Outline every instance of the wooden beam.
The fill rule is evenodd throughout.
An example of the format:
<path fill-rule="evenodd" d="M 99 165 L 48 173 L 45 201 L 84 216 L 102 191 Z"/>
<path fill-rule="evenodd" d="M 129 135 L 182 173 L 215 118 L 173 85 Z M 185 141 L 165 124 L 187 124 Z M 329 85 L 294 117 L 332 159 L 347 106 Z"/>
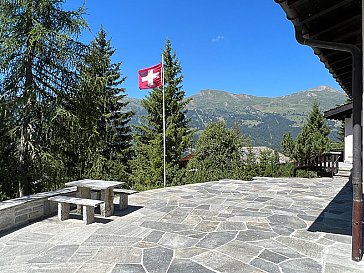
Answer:
<path fill-rule="evenodd" d="M 345 25 L 350 23 L 361 18 L 361 16 L 359 13 L 358 15 L 351 17 L 346 20 L 342 21 L 339 23 L 333 25 L 327 28 L 325 28 L 319 31 L 313 33 L 311 34 L 310 32 L 310 37 L 312 38 L 316 38 L 321 35 L 331 31 L 333 31 L 338 28 L 345 26 Z"/>
<path fill-rule="evenodd" d="M 300 23 L 303 24 L 312 21 L 312 20 L 317 18 L 328 13 L 341 7 L 353 1 L 351 0 L 344 0 L 335 5 L 330 6 L 330 7 L 323 10 L 319 12 L 314 14 L 303 20 L 301 21 L 300 19 Z"/>

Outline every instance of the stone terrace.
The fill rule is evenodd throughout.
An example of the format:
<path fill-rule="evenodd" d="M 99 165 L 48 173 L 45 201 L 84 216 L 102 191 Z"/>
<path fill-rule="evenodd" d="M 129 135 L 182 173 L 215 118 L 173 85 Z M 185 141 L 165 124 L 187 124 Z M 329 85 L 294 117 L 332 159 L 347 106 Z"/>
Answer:
<path fill-rule="evenodd" d="M 252 181 L 224 180 L 200 184 L 195 184 L 148 191 L 136 194 L 130 197 L 130 208 L 124 212 L 116 211 L 116 215 L 105 219 L 98 218 L 96 223 L 85 226 L 75 214 L 72 219 L 62 222 L 53 217 L 26 226 L 4 234 L 0 239 L 0 272 L 17 272 L 87 272 L 160 273 L 259 272 L 336 272 L 364 272 L 364 262 L 356 263 L 351 261 L 351 188 L 346 180 L 338 178 L 305 179 L 289 178 L 256 178 Z"/>

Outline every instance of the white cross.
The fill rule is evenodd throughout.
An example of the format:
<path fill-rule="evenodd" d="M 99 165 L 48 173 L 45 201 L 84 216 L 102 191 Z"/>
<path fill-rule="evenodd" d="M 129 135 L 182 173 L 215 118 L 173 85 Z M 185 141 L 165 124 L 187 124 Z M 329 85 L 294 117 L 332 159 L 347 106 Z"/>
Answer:
<path fill-rule="evenodd" d="M 158 78 L 159 74 L 159 72 L 155 73 L 153 73 L 153 69 L 149 69 L 151 70 L 148 70 L 148 75 L 144 77 L 141 78 L 143 82 L 148 81 L 148 86 L 152 86 L 155 78 Z"/>

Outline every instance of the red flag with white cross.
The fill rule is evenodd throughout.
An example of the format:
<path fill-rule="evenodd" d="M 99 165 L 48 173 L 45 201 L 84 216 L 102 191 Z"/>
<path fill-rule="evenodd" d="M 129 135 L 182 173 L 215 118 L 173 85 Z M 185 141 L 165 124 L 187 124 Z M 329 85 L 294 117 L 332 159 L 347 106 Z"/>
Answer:
<path fill-rule="evenodd" d="M 151 67 L 145 68 L 138 71 L 138 75 L 139 89 L 147 89 L 156 88 L 162 86 L 162 62 L 158 64 Z"/>

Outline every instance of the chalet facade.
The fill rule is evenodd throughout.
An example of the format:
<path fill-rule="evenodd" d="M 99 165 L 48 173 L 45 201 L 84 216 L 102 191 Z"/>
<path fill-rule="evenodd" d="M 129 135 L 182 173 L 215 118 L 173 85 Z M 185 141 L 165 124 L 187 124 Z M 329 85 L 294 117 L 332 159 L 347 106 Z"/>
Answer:
<path fill-rule="evenodd" d="M 344 157 L 343 159 L 344 163 L 352 164 L 353 162 L 353 126 L 352 107 L 352 103 L 347 103 L 349 104 L 342 105 L 324 112 L 324 117 L 327 119 L 337 120 L 343 122 L 345 127 L 344 146 Z"/>
<path fill-rule="evenodd" d="M 363 38 L 362 31 L 364 23 L 362 19 L 362 14 L 364 9 L 363 0 L 275 0 L 281 7 L 285 13 L 288 20 L 292 22 L 294 29 L 294 34 L 298 43 L 312 48 L 315 54 L 333 76 L 342 88 L 352 100 L 352 134 L 353 152 L 352 157 L 353 167 L 351 172 L 353 196 L 352 223 L 352 259 L 355 261 L 361 261 L 363 253 L 362 243 L 363 201 L 363 160 L 362 156 L 363 150 L 362 136 L 363 134 L 362 119 L 363 113 L 362 109 L 363 85 L 363 56 L 362 52 Z"/>

